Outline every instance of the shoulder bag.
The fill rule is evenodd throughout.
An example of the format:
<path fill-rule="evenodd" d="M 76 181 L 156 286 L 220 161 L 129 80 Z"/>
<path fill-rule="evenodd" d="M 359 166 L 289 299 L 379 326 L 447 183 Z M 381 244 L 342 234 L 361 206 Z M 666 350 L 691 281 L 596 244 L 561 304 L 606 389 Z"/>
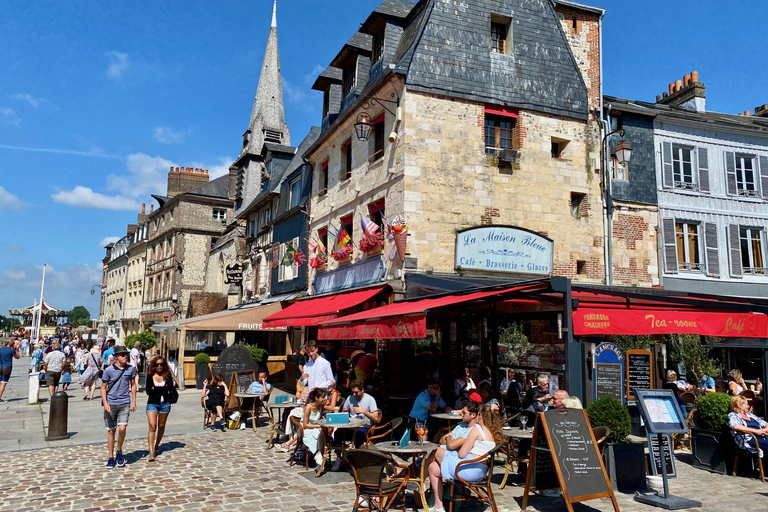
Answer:
<path fill-rule="evenodd" d="M 170 381 L 170 389 L 168 393 L 168 402 L 171 404 L 177 404 L 179 397 L 179 393 L 175 381 L 171 376 Z M 168 385 L 168 383 L 165 384 Z"/>
<path fill-rule="evenodd" d="M 104 403 L 104 402 L 108 395 L 108 394 L 114 386 L 122 377 L 125 372 L 130 365 L 126 365 L 123 369 L 120 374 L 116 379 L 112 381 L 108 387 L 104 397 L 102 397 L 102 407 Z M 100 371 L 101 374 L 104 371 Z"/>

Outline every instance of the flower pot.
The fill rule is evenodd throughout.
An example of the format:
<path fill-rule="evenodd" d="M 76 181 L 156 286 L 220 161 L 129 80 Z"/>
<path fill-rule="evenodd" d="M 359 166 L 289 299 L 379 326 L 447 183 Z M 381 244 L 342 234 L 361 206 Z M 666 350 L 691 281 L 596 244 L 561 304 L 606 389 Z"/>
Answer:
<path fill-rule="evenodd" d="M 726 462 L 726 457 L 727 445 L 729 440 L 725 436 L 730 436 L 730 432 L 718 432 L 697 428 L 691 428 L 691 439 L 693 459 L 693 466 L 698 468 L 703 469 L 720 474 L 728 474 Z"/>
<path fill-rule="evenodd" d="M 209 364 L 195 364 L 196 386 L 197 389 L 203 389 L 203 382 L 208 378 L 209 368 Z"/>
<path fill-rule="evenodd" d="M 605 446 L 603 454 L 605 466 L 614 491 L 632 492 L 646 489 L 646 460 L 643 443 L 615 444 L 610 443 Z"/>

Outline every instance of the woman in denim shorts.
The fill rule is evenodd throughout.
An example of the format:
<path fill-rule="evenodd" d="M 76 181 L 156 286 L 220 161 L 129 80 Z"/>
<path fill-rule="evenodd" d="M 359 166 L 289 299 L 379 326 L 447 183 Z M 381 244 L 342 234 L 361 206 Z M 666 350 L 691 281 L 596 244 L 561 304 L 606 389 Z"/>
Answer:
<path fill-rule="evenodd" d="M 149 428 L 148 436 L 149 456 L 148 462 L 154 462 L 156 457 L 160 452 L 159 448 L 165 429 L 168 416 L 171 410 L 170 395 L 176 385 L 166 360 L 161 356 L 156 356 L 150 360 L 147 372 L 146 392 L 148 396 L 146 411 Z"/>

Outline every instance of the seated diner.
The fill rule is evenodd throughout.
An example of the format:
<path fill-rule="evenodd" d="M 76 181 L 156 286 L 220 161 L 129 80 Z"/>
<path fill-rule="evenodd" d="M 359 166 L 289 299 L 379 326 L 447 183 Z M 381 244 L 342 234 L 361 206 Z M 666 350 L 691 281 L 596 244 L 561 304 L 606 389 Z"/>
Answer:
<path fill-rule="evenodd" d="M 753 414 L 749 412 L 749 403 L 746 398 L 739 396 L 733 396 L 731 403 L 731 412 L 728 416 L 730 429 L 736 443 L 740 448 L 745 449 L 752 453 L 758 453 L 761 459 L 763 456 L 763 451 L 768 449 L 768 423 Z M 755 447 L 754 438 L 747 434 L 754 434 L 757 439 L 758 446 Z"/>

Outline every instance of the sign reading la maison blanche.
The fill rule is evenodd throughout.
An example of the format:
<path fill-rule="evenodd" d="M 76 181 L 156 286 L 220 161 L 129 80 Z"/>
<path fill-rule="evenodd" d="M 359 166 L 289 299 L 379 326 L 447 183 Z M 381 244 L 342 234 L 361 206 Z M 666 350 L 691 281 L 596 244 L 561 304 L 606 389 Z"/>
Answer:
<path fill-rule="evenodd" d="M 553 241 L 529 231 L 517 228 L 501 226 L 487 226 L 468 229 L 457 233 L 455 256 L 455 265 L 457 269 L 464 270 L 469 269 L 524 274 L 547 275 L 552 273 L 553 251 Z"/>

